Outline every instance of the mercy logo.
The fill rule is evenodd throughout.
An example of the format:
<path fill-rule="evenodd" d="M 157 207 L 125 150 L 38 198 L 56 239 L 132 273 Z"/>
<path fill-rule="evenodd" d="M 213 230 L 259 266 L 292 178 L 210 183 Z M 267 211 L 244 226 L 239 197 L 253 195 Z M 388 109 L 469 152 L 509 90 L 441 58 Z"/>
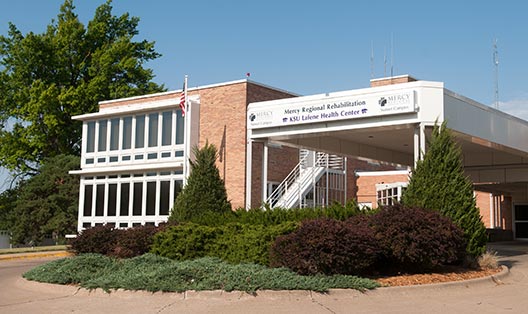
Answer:
<path fill-rule="evenodd" d="M 390 106 L 412 105 L 411 101 L 412 99 L 411 94 L 409 93 L 401 93 L 403 94 L 399 94 L 381 97 L 378 102 L 381 107 Z"/>
<path fill-rule="evenodd" d="M 263 111 L 259 112 L 251 113 L 249 116 L 249 120 L 252 122 L 256 120 L 268 120 L 272 118 L 273 116 L 273 115 L 272 111 Z"/>

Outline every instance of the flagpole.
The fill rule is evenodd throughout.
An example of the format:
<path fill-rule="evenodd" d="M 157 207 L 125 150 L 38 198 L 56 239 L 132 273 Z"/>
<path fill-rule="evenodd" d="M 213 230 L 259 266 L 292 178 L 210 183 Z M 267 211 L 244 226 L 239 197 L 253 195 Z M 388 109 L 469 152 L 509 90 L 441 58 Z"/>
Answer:
<path fill-rule="evenodd" d="M 184 112 L 183 110 L 184 116 L 184 161 L 183 170 L 184 178 L 183 183 L 185 187 L 190 171 L 189 170 L 190 165 L 189 161 L 190 155 L 190 120 L 189 118 L 190 114 L 188 97 L 187 93 L 188 85 L 188 75 L 185 75 L 184 82 L 184 91 L 183 89 L 184 97 Z"/>

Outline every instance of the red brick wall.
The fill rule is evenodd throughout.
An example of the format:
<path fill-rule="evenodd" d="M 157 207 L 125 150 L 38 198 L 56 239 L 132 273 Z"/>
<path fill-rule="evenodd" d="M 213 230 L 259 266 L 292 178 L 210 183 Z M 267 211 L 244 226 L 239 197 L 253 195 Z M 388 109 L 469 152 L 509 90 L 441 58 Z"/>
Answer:
<path fill-rule="evenodd" d="M 397 170 L 394 166 L 386 164 L 380 163 L 371 163 L 364 160 L 360 160 L 352 157 L 347 158 L 347 199 L 353 199 L 357 200 L 358 185 L 356 176 L 354 171 L 382 171 Z"/>
<path fill-rule="evenodd" d="M 482 221 L 487 228 L 490 228 L 491 225 L 490 220 L 490 194 L 485 192 L 477 191 L 475 191 L 475 196 L 478 209 L 479 208 Z"/>
<path fill-rule="evenodd" d="M 217 166 L 225 183 L 228 197 L 234 208 L 241 206 L 244 202 L 245 196 L 245 151 L 246 147 L 245 143 L 246 111 L 246 82 L 234 84 L 217 86 L 188 92 L 190 96 L 200 94 L 200 127 L 199 146 L 202 147 L 207 141 L 217 147 L 219 154 L 217 161 Z"/>
<path fill-rule="evenodd" d="M 513 210 L 512 197 L 510 196 L 504 196 L 501 203 L 502 213 L 502 221 L 503 229 L 508 230 L 513 230 Z"/>
<path fill-rule="evenodd" d="M 268 181 L 281 183 L 285 178 L 298 163 L 299 161 L 299 153 L 298 149 L 284 146 L 280 147 L 268 147 Z M 262 203 L 262 167 L 263 147 L 263 143 L 254 143 L 252 149 L 253 153 L 252 166 L 252 194 L 251 201 L 252 207 L 259 207 Z"/>
<path fill-rule="evenodd" d="M 385 183 L 408 182 L 408 174 L 383 175 L 379 175 L 371 176 L 357 176 L 357 202 L 360 203 L 370 202 L 372 204 L 372 208 L 377 208 L 376 189 L 376 184 Z"/>

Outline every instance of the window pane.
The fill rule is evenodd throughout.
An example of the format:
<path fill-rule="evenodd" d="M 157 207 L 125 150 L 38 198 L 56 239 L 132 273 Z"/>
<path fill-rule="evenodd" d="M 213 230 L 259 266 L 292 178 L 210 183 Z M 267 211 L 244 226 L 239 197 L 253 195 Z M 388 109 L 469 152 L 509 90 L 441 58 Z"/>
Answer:
<path fill-rule="evenodd" d="M 116 211 L 117 191 L 117 184 L 109 184 L 108 206 L 108 216 L 114 216 L 116 215 Z"/>
<path fill-rule="evenodd" d="M 170 181 L 161 181 L 160 184 L 160 215 L 168 215 L 169 213 L 169 209 L 170 189 Z"/>
<path fill-rule="evenodd" d="M 91 216 L 92 208 L 93 187 L 92 185 L 85 185 L 84 198 L 84 203 L 83 216 L 85 217 L 89 217 Z"/>
<path fill-rule="evenodd" d="M 181 180 L 175 180 L 174 189 L 174 198 L 175 200 L 181 191 L 183 186 L 183 181 Z"/>
<path fill-rule="evenodd" d="M 133 214 L 134 216 L 138 216 L 142 215 L 142 191 L 143 183 L 141 182 L 136 182 L 135 184 L 134 182 L 133 205 Z"/>
<path fill-rule="evenodd" d="M 515 220 L 521 220 L 528 221 L 528 205 L 515 205 L 514 209 L 515 211 Z"/>
<path fill-rule="evenodd" d="M 155 215 L 156 197 L 156 182 L 147 182 L 147 190 L 146 211 L 146 215 Z"/>
<path fill-rule="evenodd" d="M 176 123 L 176 131 L 175 129 L 176 135 L 175 133 L 176 144 L 183 144 L 184 140 L 184 117 L 182 117 L 182 113 L 181 110 L 178 110 L 177 112 Z"/>
<path fill-rule="evenodd" d="M 123 132 L 122 149 L 130 149 L 131 147 L 132 124 L 132 117 L 124 117 L 123 120 Z"/>
<path fill-rule="evenodd" d="M 157 146 L 158 136 L 158 113 L 154 113 L 149 115 L 149 147 L 153 147 Z"/>
<path fill-rule="evenodd" d="M 128 216 L 129 214 L 129 202 L 130 188 L 130 184 L 128 183 L 122 183 L 121 186 L 120 207 L 120 216 Z"/>
<path fill-rule="evenodd" d="M 515 225 L 515 237 L 518 238 L 528 238 L 528 223 L 524 222 L 516 222 Z"/>
<path fill-rule="evenodd" d="M 90 153 L 93 152 L 94 152 L 95 146 L 95 122 L 93 121 L 87 123 L 87 135 L 86 139 L 87 143 L 86 152 Z"/>
<path fill-rule="evenodd" d="M 141 116 L 136 116 L 136 131 L 135 144 L 135 148 L 142 148 L 144 147 L 144 143 L 145 123 L 145 116 L 143 115 L 139 115 Z"/>
<path fill-rule="evenodd" d="M 96 185 L 96 210 L 95 212 L 96 216 L 103 216 L 104 214 L 104 199 L 105 185 L 103 184 L 100 184 Z"/>
<path fill-rule="evenodd" d="M 106 150 L 107 140 L 107 120 L 100 120 L 99 122 L 98 147 L 98 151 L 104 151 Z"/>
<path fill-rule="evenodd" d="M 171 143 L 172 137 L 171 139 L 172 131 L 171 133 L 172 125 L 172 111 L 167 111 L 169 112 L 163 112 L 162 115 L 162 145 L 171 145 Z"/>
<path fill-rule="evenodd" d="M 119 118 L 115 118 L 110 121 L 111 122 L 110 137 L 110 150 L 117 150 L 118 148 L 119 134 Z"/>

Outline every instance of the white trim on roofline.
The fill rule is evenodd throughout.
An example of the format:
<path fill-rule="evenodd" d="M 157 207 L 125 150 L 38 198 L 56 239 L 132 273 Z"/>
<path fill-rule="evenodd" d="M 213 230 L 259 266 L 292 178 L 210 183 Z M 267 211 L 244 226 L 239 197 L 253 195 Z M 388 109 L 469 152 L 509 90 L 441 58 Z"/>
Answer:
<path fill-rule="evenodd" d="M 134 165 L 114 166 L 103 166 L 97 167 L 85 168 L 81 170 L 75 170 L 69 171 L 69 174 L 80 175 L 91 175 L 109 173 L 118 173 L 139 172 L 137 171 L 143 172 L 163 170 L 171 170 L 183 167 L 183 160 L 178 162 L 164 163 L 143 163 Z"/>
<path fill-rule="evenodd" d="M 236 84 L 243 83 L 250 83 L 274 90 L 282 92 L 296 96 L 300 96 L 300 94 L 295 93 L 268 85 L 247 79 L 240 79 L 242 80 L 237 80 L 225 82 L 211 84 L 188 88 L 188 91 L 193 91 L 223 86 Z M 142 95 L 125 98 L 121 98 L 117 99 L 101 101 L 99 103 L 100 105 L 104 105 L 122 102 L 127 101 L 138 100 L 146 98 L 161 96 L 169 95 L 175 93 L 181 93 L 182 89 L 178 89 L 178 90 Z"/>
<path fill-rule="evenodd" d="M 382 176 L 401 175 L 410 175 L 412 171 L 408 170 L 389 170 L 387 171 L 356 171 L 354 172 L 356 176 Z"/>
<path fill-rule="evenodd" d="M 113 116 L 125 114 L 129 114 L 161 110 L 168 108 L 172 108 L 178 106 L 180 101 L 179 97 L 175 98 L 150 101 L 142 103 L 128 104 L 124 104 L 119 106 L 108 108 L 98 112 L 85 114 L 82 115 L 72 116 L 72 120 L 81 120 L 81 121 Z M 192 95 L 194 96 L 189 96 L 189 100 L 192 104 L 200 101 L 199 95 Z"/>

